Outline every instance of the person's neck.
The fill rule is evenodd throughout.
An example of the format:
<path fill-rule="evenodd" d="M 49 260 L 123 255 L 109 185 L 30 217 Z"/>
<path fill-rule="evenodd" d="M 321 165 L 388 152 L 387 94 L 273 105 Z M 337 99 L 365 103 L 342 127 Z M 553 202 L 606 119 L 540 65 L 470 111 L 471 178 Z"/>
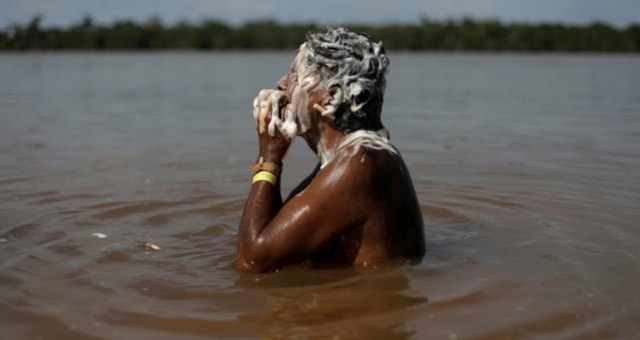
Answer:
<path fill-rule="evenodd" d="M 305 139 L 310 147 L 315 152 L 319 159 L 322 167 L 331 162 L 339 151 L 339 148 L 345 138 L 349 133 L 349 132 L 338 129 L 326 123 L 321 123 L 318 129 L 318 132 L 313 134 L 313 136 L 307 135 Z"/>

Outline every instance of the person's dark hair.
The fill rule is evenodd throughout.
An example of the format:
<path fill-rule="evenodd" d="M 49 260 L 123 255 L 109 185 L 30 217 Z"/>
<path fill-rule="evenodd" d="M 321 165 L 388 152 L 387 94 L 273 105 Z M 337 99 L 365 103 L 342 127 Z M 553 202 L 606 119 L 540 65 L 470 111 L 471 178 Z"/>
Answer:
<path fill-rule="evenodd" d="M 389 61 L 381 42 L 376 43 L 369 35 L 362 33 L 354 33 L 345 28 L 330 29 L 325 33 L 308 34 L 306 43 L 301 46 L 302 50 L 306 51 L 303 62 L 307 70 L 316 74 L 321 80 L 325 88 L 334 95 L 334 99 L 330 104 L 334 118 L 334 124 L 339 128 L 350 131 L 362 129 L 371 130 L 378 130 L 383 128 L 380 117 L 386 83 L 385 76 L 389 66 Z"/>

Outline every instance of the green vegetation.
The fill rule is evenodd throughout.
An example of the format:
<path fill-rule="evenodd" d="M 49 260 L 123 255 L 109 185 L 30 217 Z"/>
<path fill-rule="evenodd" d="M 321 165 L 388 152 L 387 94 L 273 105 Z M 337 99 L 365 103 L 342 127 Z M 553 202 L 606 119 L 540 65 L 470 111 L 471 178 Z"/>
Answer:
<path fill-rule="evenodd" d="M 236 49 L 295 49 L 304 41 L 307 32 L 322 30 L 321 26 L 314 24 L 283 24 L 270 20 L 252 22 L 236 27 L 214 20 L 206 20 L 198 24 L 182 22 L 172 26 L 165 26 L 155 17 L 141 24 L 128 20 L 118 21 L 108 26 L 96 25 L 91 17 L 87 16 L 78 23 L 65 29 L 41 27 L 41 16 L 36 16 L 26 25 L 13 25 L 0 32 L 0 50 L 129 50 L 192 49 L 213 50 Z M 343 25 L 353 30 L 367 32 L 384 43 L 387 49 L 402 50 L 483 51 L 558 51 L 581 52 L 640 52 L 640 24 L 635 24 L 621 30 L 600 22 L 582 26 L 571 26 L 559 24 L 529 24 L 523 23 L 505 24 L 495 20 L 475 21 L 471 19 L 451 20 L 441 22 L 424 19 L 420 22 L 412 24 L 388 24 L 371 26 L 361 25 Z"/>

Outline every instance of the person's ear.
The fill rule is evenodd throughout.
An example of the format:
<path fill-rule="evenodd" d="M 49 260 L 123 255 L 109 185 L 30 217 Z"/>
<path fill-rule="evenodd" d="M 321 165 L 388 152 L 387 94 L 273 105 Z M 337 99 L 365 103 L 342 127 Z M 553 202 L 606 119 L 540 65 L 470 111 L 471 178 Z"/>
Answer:
<path fill-rule="evenodd" d="M 338 106 L 343 103 L 343 91 L 341 87 L 336 85 L 330 88 L 328 92 L 328 101 L 326 105 L 333 105 L 337 107 Z"/>
<path fill-rule="evenodd" d="M 323 117 L 327 117 L 334 121 L 335 117 L 335 114 L 338 109 L 342 103 L 342 89 L 338 86 L 333 86 L 328 91 L 324 93 L 319 102 L 322 104 L 314 104 L 313 106 Z"/>

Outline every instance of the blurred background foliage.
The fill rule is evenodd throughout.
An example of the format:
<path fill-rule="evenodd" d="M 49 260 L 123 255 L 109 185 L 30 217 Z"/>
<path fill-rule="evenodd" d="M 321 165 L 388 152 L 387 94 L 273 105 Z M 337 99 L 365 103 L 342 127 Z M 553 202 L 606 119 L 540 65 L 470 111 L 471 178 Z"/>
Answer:
<path fill-rule="evenodd" d="M 179 49 L 221 50 L 230 49 L 296 49 L 305 39 L 307 32 L 321 31 L 325 27 L 312 23 L 282 24 L 272 20 L 252 21 L 239 26 L 233 26 L 218 20 L 205 20 L 196 24 L 182 22 L 172 25 L 164 25 L 159 18 L 151 18 L 141 24 L 130 20 L 120 20 L 108 25 L 97 25 L 90 16 L 86 16 L 77 23 L 66 28 L 42 27 L 42 16 L 38 15 L 26 24 L 14 24 L 0 31 L 0 50 L 146 50 Z M 420 22 L 408 24 L 354 25 L 342 25 L 356 31 L 367 32 L 378 40 L 382 40 L 387 49 L 400 50 L 487 51 L 556 51 L 579 52 L 640 52 L 640 23 L 619 29 L 602 22 L 579 26 L 547 23 L 536 24 L 524 23 L 505 23 L 495 20 L 478 21 L 468 18 L 458 20 L 434 21 L 424 18 Z"/>

